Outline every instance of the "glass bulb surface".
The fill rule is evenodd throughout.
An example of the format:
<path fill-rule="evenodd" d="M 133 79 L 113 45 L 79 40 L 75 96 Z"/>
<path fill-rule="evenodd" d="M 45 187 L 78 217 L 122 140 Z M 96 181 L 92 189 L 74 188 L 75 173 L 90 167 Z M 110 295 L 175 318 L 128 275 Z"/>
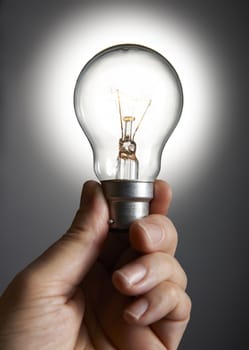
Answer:
<path fill-rule="evenodd" d="M 147 47 L 134 44 L 123 44 L 108 48 L 95 55 L 83 68 L 78 78 L 75 89 L 74 98 L 75 109 L 78 120 L 92 147 L 94 156 L 94 169 L 97 176 L 101 181 L 112 180 L 153 181 L 157 176 L 160 170 L 162 150 L 166 142 L 179 121 L 183 105 L 183 94 L 180 80 L 173 66 L 159 53 Z"/>

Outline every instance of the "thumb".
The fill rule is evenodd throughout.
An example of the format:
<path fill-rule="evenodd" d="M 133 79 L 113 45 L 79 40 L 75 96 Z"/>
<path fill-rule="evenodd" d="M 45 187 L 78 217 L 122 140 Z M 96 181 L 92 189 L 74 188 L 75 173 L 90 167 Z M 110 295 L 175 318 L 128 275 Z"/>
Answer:
<path fill-rule="evenodd" d="M 33 271 L 32 276 L 37 276 L 36 280 L 41 286 L 52 285 L 64 289 L 57 292 L 66 294 L 81 282 L 83 278 L 97 258 L 100 252 L 102 244 L 108 231 L 108 210 L 106 202 L 99 184 L 93 181 L 89 181 L 84 185 L 82 193 L 80 207 L 68 232 L 28 267 L 28 270 Z"/>

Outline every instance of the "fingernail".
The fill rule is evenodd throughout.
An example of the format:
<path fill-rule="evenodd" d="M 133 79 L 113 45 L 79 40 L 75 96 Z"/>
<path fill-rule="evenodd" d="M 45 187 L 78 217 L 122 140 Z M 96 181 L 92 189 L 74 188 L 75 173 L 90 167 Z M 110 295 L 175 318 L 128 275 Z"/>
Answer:
<path fill-rule="evenodd" d="M 140 299 L 129 307 L 129 308 L 125 310 L 124 314 L 128 319 L 131 318 L 137 320 L 139 320 L 144 314 L 147 310 L 149 306 L 147 299 L 143 298 Z"/>
<path fill-rule="evenodd" d="M 117 270 L 115 273 L 116 277 L 119 276 L 119 278 L 123 279 L 127 283 L 131 285 L 133 285 L 141 281 L 145 276 L 147 272 L 146 268 L 142 265 L 137 265 L 131 266 L 128 268 L 124 268 L 121 270 Z"/>
<path fill-rule="evenodd" d="M 144 231 L 150 242 L 154 244 L 158 243 L 163 239 L 164 235 L 164 233 L 160 226 L 152 223 L 150 224 L 140 224 L 142 227 Z"/>

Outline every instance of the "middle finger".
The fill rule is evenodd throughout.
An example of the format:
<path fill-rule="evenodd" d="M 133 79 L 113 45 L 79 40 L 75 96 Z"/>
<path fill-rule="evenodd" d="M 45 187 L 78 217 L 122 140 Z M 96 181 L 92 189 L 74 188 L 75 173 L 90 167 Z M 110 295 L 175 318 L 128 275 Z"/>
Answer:
<path fill-rule="evenodd" d="M 185 289 L 187 285 L 187 278 L 184 271 L 176 259 L 168 254 L 159 252 L 155 252 L 140 257 L 117 270 L 113 274 L 113 282 L 115 286 L 122 294 L 129 295 L 139 295 L 147 292 L 163 281 L 167 280 L 178 285 L 183 289 Z"/>

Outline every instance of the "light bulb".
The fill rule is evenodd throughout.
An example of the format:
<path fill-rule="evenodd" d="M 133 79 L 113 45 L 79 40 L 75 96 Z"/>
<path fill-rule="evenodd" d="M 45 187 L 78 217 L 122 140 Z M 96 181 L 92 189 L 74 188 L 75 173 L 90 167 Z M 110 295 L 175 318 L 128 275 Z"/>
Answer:
<path fill-rule="evenodd" d="M 96 55 L 85 65 L 80 74 L 77 81 L 74 94 L 75 111 L 79 122 L 91 145 L 94 157 L 94 168 L 96 175 L 102 183 L 104 192 L 109 203 L 110 213 L 110 227 L 121 229 L 127 228 L 135 220 L 144 216 L 148 215 L 150 201 L 153 197 L 154 181 L 160 171 L 162 151 L 166 142 L 179 121 L 183 104 L 183 94 L 180 80 L 173 66 L 159 53 L 147 47 L 134 44 L 122 44 L 105 49 Z"/>

